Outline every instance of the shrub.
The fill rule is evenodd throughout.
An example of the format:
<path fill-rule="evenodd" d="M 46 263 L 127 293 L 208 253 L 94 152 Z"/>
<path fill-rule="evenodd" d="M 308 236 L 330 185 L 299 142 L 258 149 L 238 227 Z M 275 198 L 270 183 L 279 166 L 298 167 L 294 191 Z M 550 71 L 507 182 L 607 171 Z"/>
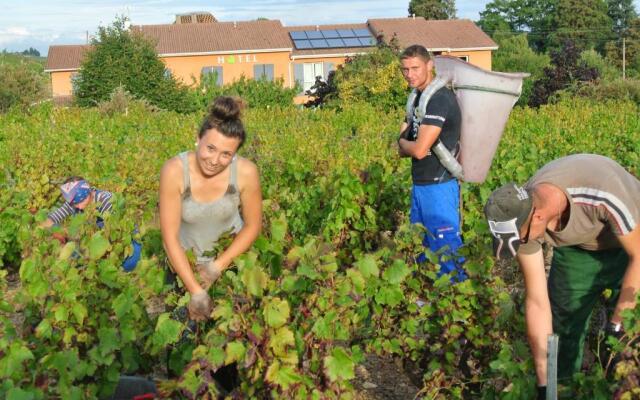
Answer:
<path fill-rule="evenodd" d="M 607 59 L 603 57 L 594 49 L 583 51 L 580 55 L 580 62 L 586 66 L 590 68 L 595 68 L 597 71 L 601 79 L 608 80 L 613 80 L 621 76 L 621 71 L 617 68 Z"/>
<path fill-rule="evenodd" d="M 270 81 L 263 79 L 256 80 L 243 76 L 238 80 L 221 87 L 216 84 L 217 79 L 215 74 L 207 74 L 202 76 L 199 88 L 199 100 L 202 106 L 208 106 L 215 97 L 223 95 L 241 97 L 252 108 L 287 107 L 293 105 L 293 99 L 300 90 L 297 86 L 293 88 L 288 88 L 284 86 L 284 80 L 280 78 Z"/>
<path fill-rule="evenodd" d="M 305 103 L 305 107 L 316 107 L 321 106 L 337 98 L 337 89 L 335 83 L 335 71 L 329 72 L 326 82 L 317 76 L 314 84 L 305 94 L 310 96 L 310 99 Z"/>
<path fill-rule="evenodd" d="M 640 53 L 639 53 L 629 61 L 629 63 L 628 67 L 626 71 L 628 77 L 637 78 L 635 79 L 640 79 Z"/>
<path fill-rule="evenodd" d="M 339 106 L 355 102 L 367 102 L 378 108 L 389 110 L 398 108 L 405 104 L 407 96 L 407 85 L 400 71 L 399 50 L 392 38 L 391 45 L 381 44 L 371 52 L 350 58 L 336 70 L 331 83 L 335 88 L 335 95 L 324 94 L 332 104 Z"/>
<path fill-rule="evenodd" d="M 626 80 L 619 79 L 611 81 L 601 81 L 596 84 L 584 85 L 577 88 L 576 90 L 568 92 L 565 94 L 572 96 L 576 94 L 580 96 L 590 98 L 597 101 L 612 100 L 631 100 L 640 106 L 640 80 L 636 79 L 628 79 Z"/>
<path fill-rule="evenodd" d="M 22 60 L 14 63 L 7 63 L 3 60 L 0 64 L 0 113 L 3 113 L 13 106 L 26 107 L 33 103 L 48 97 L 48 87 L 46 77 L 41 73 L 42 69 L 37 70 L 30 66 L 28 62 Z"/>
<path fill-rule="evenodd" d="M 109 116 L 112 116 L 116 114 L 123 114 L 127 115 L 131 106 L 137 105 L 150 111 L 156 111 L 157 109 L 144 100 L 138 100 L 133 96 L 122 86 L 118 86 L 111 94 L 109 100 L 98 103 L 98 109 L 101 114 Z"/>
<path fill-rule="evenodd" d="M 544 76 L 535 81 L 532 94 L 528 104 L 532 107 L 538 107 L 541 105 L 546 104 L 555 93 L 581 83 L 595 81 L 598 77 L 598 72 L 596 68 L 585 65 L 585 63 L 579 60 L 580 51 L 572 41 L 565 41 L 562 48 L 551 52 L 552 66 L 544 68 Z"/>

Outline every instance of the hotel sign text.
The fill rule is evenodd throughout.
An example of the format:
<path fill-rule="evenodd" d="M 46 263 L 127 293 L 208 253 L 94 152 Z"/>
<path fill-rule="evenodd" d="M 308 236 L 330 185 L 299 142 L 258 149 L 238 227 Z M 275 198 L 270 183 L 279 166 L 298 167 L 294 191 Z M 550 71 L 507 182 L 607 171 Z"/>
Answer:
<path fill-rule="evenodd" d="M 218 64 L 226 64 L 247 63 L 258 63 L 257 56 L 254 54 L 249 54 L 247 55 L 237 55 L 221 56 L 217 57 Z"/>

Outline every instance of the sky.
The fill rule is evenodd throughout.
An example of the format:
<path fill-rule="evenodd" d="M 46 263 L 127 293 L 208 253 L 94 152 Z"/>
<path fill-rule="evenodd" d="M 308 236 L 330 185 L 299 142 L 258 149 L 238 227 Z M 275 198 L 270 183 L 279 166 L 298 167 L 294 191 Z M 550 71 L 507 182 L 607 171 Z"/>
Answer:
<path fill-rule="evenodd" d="M 119 15 L 128 16 L 133 25 L 173 23 L 176 14 L 198 11 L 208 11 L 221 21 L 239 21 L 259 18 L 278 19 L 285 25 L 298 25 L 365 22 L 369 18 L 406 17 L 409 0 L 219 0 L 212 1 L 192 0 L 175 1 L 165 0 L 57 0 L 0 0 L 0 50 L 19 51 L 34 47 L 44 56 L 50 44 L 86 44 L 87 36 L 94 34 L 100 25 L 108 25 Z M 456 0 L 457 17 L 478 20 L 480 12 L 490 0 Z M 640 12 L 640 0 L 634 0 L 636 7 Z"/>
<path fill-rule="evenodd" d="M 119 15 L 128 15 L 133 25 L 173 23 L 176 14 L 194 11 L 209 11 L 220 21 L 249 20 L 259 18 L 278 19 L 285 25 L 297 25 L 364 22 L 369 18 L 406 17 L 409 0 L 219 0 L 212 1 L 190 0 L 177 1 L 161 0 L 82 0 L 22 0 L 0 0 L 0 50 L 21 51 L 31 47 L 36 48 L 44 57 L 50 44 L 85 44 L 88 36 L 94 34 L 100 25 L 108 25 Z M 488 0 L 456 0 L 458 18 L 478 19 Z"/>

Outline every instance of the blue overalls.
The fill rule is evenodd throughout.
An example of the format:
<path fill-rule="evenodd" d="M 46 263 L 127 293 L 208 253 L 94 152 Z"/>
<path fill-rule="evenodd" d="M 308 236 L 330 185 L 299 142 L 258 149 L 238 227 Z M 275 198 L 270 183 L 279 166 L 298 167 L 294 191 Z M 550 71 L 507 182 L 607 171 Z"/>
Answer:
<path fill-rule="evenodd" d="M 444 183 L 427 185 L 413 185 L 411 198 L 410 223 L 421 223 L 427 230 L 423 240 L 423 245 L 438 255 L 440 269 L 437 276 L 457 271 L 457 276 L 456 280 L 461 281 L 467 278 L 462 266 L 465 261 L 464 257 L 455 255 L 462 244 L 460 228 L 459 201 L 459 184 L 455 178 Z M 423 253 L 418 256 L 417 262 L 426 262 L 426 257 Z"/>
<path fill-rule="evenodd" d="M 427 230 L 422 243 L 438 256 L 439 269 L 438 276 L 451 273 L 453 281 L 461 281 L 467 278 L 462 266 L 466 259 L 456 254 L 462 245 L 460 225 L 460 190 L 458 181 L 446 169 L 431 151 L 421 159 L 412 158 L 412 178 L 414 183 L 412 189 L 410 216 L 410 222 L 422 224 Z M 441 128 L 438 139 L 446 148 L 455 153 L 459 142 L 461 122 L 461 113 L 454 94 L 451 90 L 445 87 L 436 90 L 426 87 L 424 95 L 430 97 L 423 99 L 424 110 L 420 109 L 420 99 L 424 94 L 416 92 L 416 96 L 409 98 L 407 106 L 408 140 L 413 141 L 417 140 L 420 126 L 424 124 Z M 416 258 L 419 263 L 427 260 L 423 253 Z"/>

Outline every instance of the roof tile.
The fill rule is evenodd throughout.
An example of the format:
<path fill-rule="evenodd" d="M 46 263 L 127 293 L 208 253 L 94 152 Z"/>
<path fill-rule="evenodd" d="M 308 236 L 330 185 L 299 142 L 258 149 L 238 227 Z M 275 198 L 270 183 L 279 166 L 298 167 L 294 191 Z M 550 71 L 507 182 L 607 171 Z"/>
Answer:
<path fill-rule="evenodd" d="M 290 49 L 292 44 L 286 31 L 278 20 L 261 20 L 259 21 L 227 22 L 220 22 L 205 24 L 181 24 L 147 25 L 135 26 L 131 28 L 139 31 L 156 42 L 156 49 L 159 54 L 198 53 L 249 50 Z"/>
<path fill-rule="evenodd" d="M 53 45 L 49 47 L 46 65 L 45 66 L 45 71 L 58 70 L 75 70 L 79 68 L 84 54 L 92 47 L 89 45 Z"/>
<path fill-rule="evenodd" d="M 455 20 L 427 20 L 421 17 L 413 18 L 370 19 L 367 23 L 376 36 L 382 35 L 387 43 L 395 34 L 402 48 L 415 44 L 420 44 L 430 50 L 441 49 L 451 49 L 488 48 L 497 49 L 497 44 L 473 22 L 465 19 Z"/>

